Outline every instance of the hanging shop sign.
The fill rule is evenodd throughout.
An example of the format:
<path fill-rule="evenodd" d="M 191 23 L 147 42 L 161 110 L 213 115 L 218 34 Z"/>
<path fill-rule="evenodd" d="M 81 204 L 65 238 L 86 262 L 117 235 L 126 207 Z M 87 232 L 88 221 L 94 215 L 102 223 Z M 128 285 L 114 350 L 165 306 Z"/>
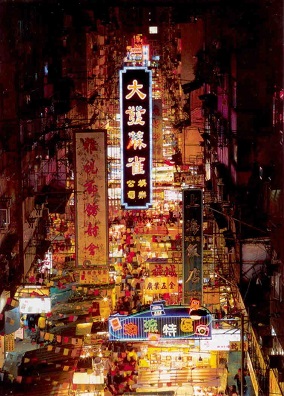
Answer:
<path fill-rule="evenodd" d="M 161 294 L 170 293 L 178 293 L 179 289 L 178 278 L 178 264 L 168 263 L 169 259 L 163 259 L 158 258 L 156 259 L 150 259 L 146 261 L 150 263 L 149 266 L 149 276 L 145 278 L 144 287 L 145 292 L 149 295 Z"/>
<path fill-rule="evenodd" d="M 231 345 L 240 341 L 240 330 L 235 328 L 231 329 L 230 330 L 227 326 L 223 329 L 215 329 L 213 324 L 212 335 L 212 339 L 210 340 L 201 340 L 200 343 L 200 348 L 203 352 L 208 351 L 230 351 L 231 349 Z"/>
<path fill-rule="evenodd" d="M 242 351 L 242 350 L 246 352 L 248 351 L 248 342 L 244 341 L 245 342 L 237 341 L 231 341 L 230 344 L 230 351 Z"/>
<path fill-rule="evenodd" d="M 107 174 L 106 151 L 106 130 L 75 131 L 76 172 L 75 182 L 76 200 L 76 249 L 77 255 L 76 260 L 78 266 L 84 266 L 105 265 L 108 261 L 108 239 L 107 226 L 108 222 L 107 203 Z"/>
<path fill-rule="evenodd" d="M 168 293 L 178 293 L 178 278 L 176 277 L 164 276 L 160 276 L 156 277 L 147 277 L 145 280 L 144 285 L 144 289 L 146 293 L 152 295 Z"/>
<path fill-rule="evenodd" d="M 203 253 L 203 194 L 201 189 L 187 189 L 183 191 L 183 285 L 184 303 L 189 303 L 190 298 L 194 297 L 202 302 L 203 270 L 202 271 Z"/>
<path fill-rule="evenodd" d="M 198 314 L 195 310 L 191 316 L 192 311 L 189 306 L 165 306 L 163 302 L 155 302 L 150 306 L 150 310 L 127 316 L 117 314 L 109 317 L 109 334 L 110 340 L 125 341 L 134 340 L 148 340 L 179 339 L 211 339 L 212 329 L 212 317 L 209 311 L 203 307 L 199 307 Z"/>
<path fill-rule="evenodd" d="M 122 169 L 121 192 L 121 200 L 122 206 L 126 209 L 146 209 L 150 207 L 152 202 L 152 182 L 151 178 L 152 160 L 152 80 L 151 71 L 143 67 L 127 67 L 120 71 L 120 90 L 121 134 L 121 157 Z"/>

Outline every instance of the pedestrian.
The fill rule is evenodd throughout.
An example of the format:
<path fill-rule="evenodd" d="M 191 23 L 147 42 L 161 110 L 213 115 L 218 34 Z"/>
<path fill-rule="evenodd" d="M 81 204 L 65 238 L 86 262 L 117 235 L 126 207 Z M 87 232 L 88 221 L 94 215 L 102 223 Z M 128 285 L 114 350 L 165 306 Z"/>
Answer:
<path fill-rule="evenodd" d="M 228 396 L 238 396 L 238 394 L 237 390 L 236 385 L 230 385 L 228 388 Z"/>
<path fill-rule="evenodd" d="M 242 376 L 242 372 L 241 368 L 239 368 L 237 373 L 235 374 L 234 379 L 236 381 L 237 385 L 238 392 L 241 394 L 241 390 L 242 384 L 241 378 L 243 378 L 243 393 L 246 394 L 247 386 L 245 377 L 244 372 Z"/>
<path fill-rule="evenodd" d="M 41 314 L 39 318 L 38 319 L 38 327 L 40 331 L 45 331 L 46 327 L 46 318 L 45 314 Z"/>
<path fill-rule="evenodd" d="M 35 323 L 35 318 L 33 314 L 28 314 L 27 317 L 28 328 L 30 331 L 31 332 L 35 332 L 36 322 Z"/>
<path fill-rule="evenodd" d="M 116 308 L 117 312 L 120 313 L 123 311 L 123 301 L 122 297 L 119 297 L 117 301 Z"/>
<path fill-rule="evenodd" d="M 4 373 L 3 369 L 0 369 L 0 382 L 2 383 L 4 380 Z"/>
<path fill-rule="evenodd" d="M 136 305 L 135 308 L 137 312 L 140 312 L 142 308 L 142 303 L 140 299 L 136 301 Z"/>
<path fill-rule="evenodd" d="M 123 304 L 123 308 L 124 312 L 125 312 L 129 313 L 131 308 L 131 303 L 128 297 L 124 297 Z"/>

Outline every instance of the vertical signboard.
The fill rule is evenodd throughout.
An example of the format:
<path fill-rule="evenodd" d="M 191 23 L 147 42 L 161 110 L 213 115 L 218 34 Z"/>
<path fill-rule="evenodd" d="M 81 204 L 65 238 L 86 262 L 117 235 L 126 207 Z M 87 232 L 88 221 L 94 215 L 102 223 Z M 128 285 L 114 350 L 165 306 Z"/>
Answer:
<path fill-rule="evenodd" d="M 76 262 L 78 266 L 87 265 L 106 265 L 108 262 L 108 235 L 107 230 L 108 222 L 107 199 L 106 133 L 106 130 L 89 130 L 91 131 L 75 132 L 76 163 L 75 187 L 76 199 L 76 253 Z"/>
<path fill-rule="evenodd" d="M 143 65 L 145 66 L 149 65 L 150 59 L 150 46 L 148 45 L 143 45 L 142 48 L 142 53 Z"/>
<path fill-rule="evenodd" d="M 153 99 L 153 156 L 154 160 L 163 163 L 164 160 L 163 155 L 163 129 L 162 108 L 162 99 Z"/>
<path fill-rule="evenodd" d="M 121 122 L 121 156 L 122 170 L 121 193 L 121 200 L 122 206 L 126 209 L 146 209 L 151 205 L 152 199 L 152 182 L 151 178 L 152 158 L 152 80 L 151 71 L 143 67 L 127 67 L 120 71 L 120 100 Z"/>
<path fill-rule="evenodd" d="M 192 298 L 196 298 L 202 303 L 202 296 L 203 274 L 202 266 L 203 258 L 203 194 L 201 189 L 187 189 L 183 191 L 183 289 L 184 303 L 189 303 Z"/>

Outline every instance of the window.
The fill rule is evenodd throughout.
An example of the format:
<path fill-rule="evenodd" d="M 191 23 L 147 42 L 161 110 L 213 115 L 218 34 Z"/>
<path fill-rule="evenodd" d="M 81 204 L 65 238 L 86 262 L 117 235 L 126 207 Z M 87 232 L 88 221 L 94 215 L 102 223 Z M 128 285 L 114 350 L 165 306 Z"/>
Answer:
<path fill-rule="evenodd" d="M 10 223 L 10 210 L 9 208 L 7 209 L 0 209 L 0 229 L 6 229 L 7 227 Z"/>
<path fill-rule="evenodd" d="M 158 27 L 156 26 L 149 26 L 149 33 L 152 34 L 157 34 L 158 32 Z"/>
<path fill-rule="evenodd" d="M 282 286 L 280 276 L 282 275 L 277 272 L 272 276 L 271 282 L 272 288 L 272 297 L 277 300 L 280 301 L 282 301 Z"/>

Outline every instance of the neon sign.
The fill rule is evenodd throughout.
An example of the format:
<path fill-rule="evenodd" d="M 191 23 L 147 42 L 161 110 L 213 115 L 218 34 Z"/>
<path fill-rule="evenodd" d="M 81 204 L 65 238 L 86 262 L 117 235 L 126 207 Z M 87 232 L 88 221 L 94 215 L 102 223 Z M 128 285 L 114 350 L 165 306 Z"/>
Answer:
<path fill-rule="evenodd" d="M 163 303 L 154 303 L 150 308 L 150 310 L 130 315 L 113 315 L 109 317 L 109 332 L 110 340 L 147 340 L 155 338 L 164 339 L 211 339 L 212 333 L 212 314 L 204 307 L 200 307 L 199 311 L 199 315 L 191 315 L 190 311 L 188 306 L 164 306 Z"/>
<path fill-rule="evenodd" d="M 121 202 L 125 209 L 146 209 L 151 206 L 152 200 L 152 182 L 151 178 L 152 158 L 152 80 L 151 71 L 143 67 L 125 67 L 120 73 L 120 102 L 121 124 L 121 159 L 122 165 Z"/>

